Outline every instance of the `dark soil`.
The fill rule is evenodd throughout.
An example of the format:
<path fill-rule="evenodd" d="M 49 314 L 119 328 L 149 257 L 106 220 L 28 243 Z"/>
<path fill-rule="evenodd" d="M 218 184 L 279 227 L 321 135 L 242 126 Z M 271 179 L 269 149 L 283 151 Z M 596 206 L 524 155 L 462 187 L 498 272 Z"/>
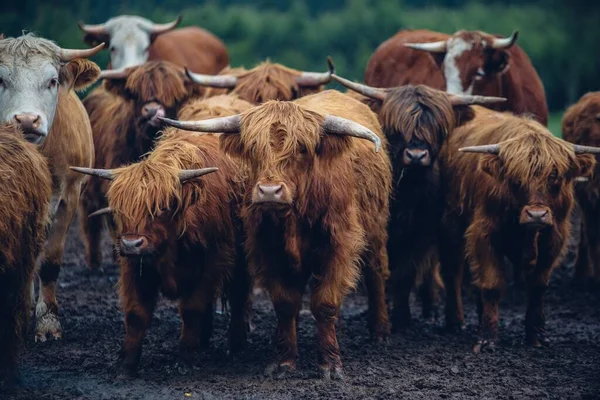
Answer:
<path fill-rule="evenodd" d="M 108 240 L 104 242 L 105 275 L 89 276 L 85 267 L 83 246 L 75 223 L 68 242 L 58 293 L 64 336 L 62 340 L 35 344 L 31 336 L 21 358 L 21 382 L 17 389 L 0 396 L 9 399 L 212 399 L 232 398 L 253 399 L 275 398 L 279 399 L 440 398 L 508 398 L 521 399 L 544 398 L 600 398 L 600 297 L 573 286 L 571 270 L 565 267 L 555 271 L 546 306 L 548 337 L 552 342 L 550 348 L 532 349 L 523 345 L 525 304 L 523 294 L 510 289 L 501 307 L 500 340 L 495 352 L 476 355 L 471 352 L 476 319 L 475 304 L 470 298 L 465 300 L 468 323 L 467 331 L 461 335 L 444 334 L 440 328 L 416 319 L 409 331 L 393 336 L 388 345 L 370 344 L 366 327 L 366 298 L 358 294 L 350 296 L 344 304 L 339 336 L 346 377 L 344 382 L 326 382 L 317 378 L 315 337 L 313 320 L 306 305 L 301 313 L 298 336 L 300 357 L 297 372 L 283 381 L 265 378 L 262 373 L 271 356 L 270 340 L 274 331 L 275 318 L 271 304 L 263 293 L 255 297 L 255 330 L 249 337 L 249 348 L 240 358 L 232 359 L 226 355 L 226 315 L 217 314 L 211 349 L 201 355 L 194 366 L 185 366 L 178 361 L 178 340 L 180 320 L 174 303 L 161 300 L 144 344 L 139 378 L 131 380 L 117 379 L 117 353 L 124 336 L 123 316 L 119 309 L 115 287 L 119 271 L 107 261 L 113 261 Z M 421 308 L 414 304 L 415 316 Z"/>

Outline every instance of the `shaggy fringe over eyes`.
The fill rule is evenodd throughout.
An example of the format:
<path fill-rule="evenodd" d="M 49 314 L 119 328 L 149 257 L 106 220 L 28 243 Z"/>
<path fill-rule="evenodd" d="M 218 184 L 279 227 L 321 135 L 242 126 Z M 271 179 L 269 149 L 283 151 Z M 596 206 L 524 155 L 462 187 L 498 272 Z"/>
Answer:
<path fill-rule="evenodd" d="M 260 103 L 272 100 L 293 100 L 294 95 L 293 91 L 299 94 L 299 88 L 296 82 L 296 78 L 300 77 L 300 72 L 283 66 L 278 64 L 273 64 L 267 61 L 259 65 L 253 69 L 238 76 L 238 81 L 233 93 L 248 101 L 256 103 Z"/>
<path fill-rule="evenodd" d="M 234 95 L 219 95 L 208 98 L 191 100 L 182 107 L 178 114 L 178 119 L 187 121 L 194 120 L 199 120 L 232 115 L 241 113 L 254 106 L 252 104 L 244 100 L 238 98 Z"/>
<path fill-rule="evenodd" d="M 134 69 L 127 79 L 125 87 L 142 102 L 158 101 L 169 109 L 188 97 L 188 89 L 185 84 L 183 70 L 176 66 L 167 62 L 161 61 L 150 61 Z"/>
<path fill-rule="evenodd" d="M 440 139 L 444 140 L 455 125 L 455 114 L 447 95 L 441 92 L 422 85 L 416 86 L 407 86 L 391 89 L 382 105 L 380 115 L 387 137 L 399 134 L 403 135 L 407 144 L 414 138 L 429 144 L 439 143 Z"/>
<path fill-rule="evenodd" d="M 288 102 L 270 101 L 260 106 L 253 108 L 242 114 L 241 140 L 244 148 L 245 158 L 252 159 L 262 167 L 268 161 L 274 164 L 285 163 L 304 150 L 310 157 L 314 157 L 317 147 L 321 141 L 323 117 L 318 113 L 304 109 L 298 105 Z M 275 156 L 272 147 L 277 151 Z"/>
<path fill-rule="evenodd" d="M 0 54 L 9 54 L 14 55 L 27 61 L 32 57 L 39 55 L 52 58 L 57 66 L 60 64 L 59 52 L 61 48 L 54 42 L 47 39 L 38 37 L 32 33 L 28 33 L 24 35 L 16 38 L 7 38 L 0 41 Z"/>

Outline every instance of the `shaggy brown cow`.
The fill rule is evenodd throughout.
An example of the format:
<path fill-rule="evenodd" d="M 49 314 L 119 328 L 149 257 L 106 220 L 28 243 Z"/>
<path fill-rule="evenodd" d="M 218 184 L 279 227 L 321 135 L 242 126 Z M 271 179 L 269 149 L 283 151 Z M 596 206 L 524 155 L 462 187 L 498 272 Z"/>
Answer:
<path fill-rule="evenodd" d="M 142 341 L 151 319 L 159 290 L 167 297 L 179 300 L 179 308 L 183 323 L 180 342 L 182 355 L 207 345 L 212 332 L 213 304 L 222 291 L 231 305 L 229 340 L 231 351 L 239 351 L 244 347 L 246 340 L 245 314 L 249 299 L 250 281 L 244 256 L 242 224 L 239 219 L 239 211 L 245 178 L 244 169 L 219 149 L 218 135 L 195 135 L 170 129 L 158 142 L 153 152 L 144 161 L 116 170 L 94 170 L 73 168 L 78 171 L 112 179 L 107 193 L 109 205 L 117 224 L 121 268 L 120 295 L 125 315 L 126 335 L 123 348 L 124 366 L 128 373 L 134 373 L 140 358 Z M 196 102 L 181 112 L 195 118 L 231 115 L 239 108 L 248 108 L 250 104 L 226 96 Z M 218 170 L 218 174 L 198 180 L 191 179 Z"/>
<path fill-rule="evenodd" d="M 106 23 L 97 25 L 86 25 L 80 22 L 79 26 L 82 31 L 86 33 L 84 41 L 93 47 L 104 41 L 110 50 L 110 62 L 108 68 L 119 69 L 140 65 L 147 61 L 158 60 L 165 60 L 181 67 L 188 67 L 197 72 L 208 74 L 216 74 L 229 64 L 229 55 L 223 42 L 211 33 L 201 28 L 192 26 L 179 29 L 174 29 L 181 21 L 181 17 L 171 23 L 163 24 L 156 24 L 144 18 L 133 16 L 121 16 L 109 19 Z"/>
<path fill-rule="evenodd" d="M 28 143 L 22 138 L 23 132 L 12 126 L 2 126 L 0 130 L 0 201 L 2 205 L 0 211 L 0 393 L 4 385 L 9 385 L 16 372 L 17 353 L 29 317 L 30 295 L 36 260 L 43 247 L 46 228 L 49 221 L 49 203 L 52 183 L 47 161 L 32 144 Z"/>
<path fill-rule="evenodd" d="M 387 240 L 388 202 L 391 186 L 391 167 L 386 151 L 386 143 L 375 115 L 365 105 L 336 91 L 326 91 L 291 102 L 270 101 L 236 116 L 196 122 L 166 121 L 182 129 L 223 132 L 221 145 L 227 153 L 239 158 L 249 167 L 249 183 L 245 190 L 242 216 L 247 236 L 246 249 L 251 269 L 256 277 L 269 292 L 277 315 L 276 350 L 275 362 L 267 368 L 267 373 L 280 375 L 295 367 L 298 353 L 296 330 L 303 292 L 309 279 L 312 289 L 311 308 L 317 327 L 318 364 L 325 378 L 341 377 L 342 367 L 335 327 L 341 303 L 346 293 L 354 287 L 359 276 L 359 263 L 363 261 L 369 294 L 369 328 L 374 338 L 381 338 L 389 334 L 384 288 L 388 272 L 386 244 Z M 366 140 L 374 142 L 376 152 L 382 147 L 384 151 L 374 154 L 373 146 Z"/>
<path fill-rule="evenodd" d="M 227 89 L 238 97 L 251 103 L 258 104 L 272 100 L 288 101 L 321 91 L 324 85 L 331 81 L 331 71 L 323 73 L 304 72 L 288 68 L 282 65 L 265 61 L 249 71 L 241 68 L 232 69 L 228 75 L 225 71 L 218 75 L 202 75 L 186 69 L 188 76 L 196 83 L 207 87 L 223 89 Z"/>
<path fill-rule="evenodd" d="M 95 168 L 115 168 L 137 161 L 153 148 L 156 137 L 161 128 L 161 124 L 157 117 L 166 116 L 174 118 L 182 105 L 192 98 L 200 96 L 201 87 L 193 83 L 186 77 L 184 70 L 166 61 L 151 61 L 140 66 L 119 71 L 111 70 L 102 72 L 105 92 L 99 92 L 83 101 L 89 115 L 92 126 L 96 158 Z M 106 182 L 93 176 L 82 197 L 80 220 L 85 237 L 87 263 L 92 270 L 97 270 L 101 265 L 100 239 L 102 232 L 102 218 L 87 218 L 88 214 L 106 206 Z"/>
<path fill-rule="evenodd" d="M 590 182 L 578 184 L 576 188 L 576 196 L 582 212 L 581 225 L 581 235 L 575 268 L 575 277 L 581 281 L 585 281 L 591 278 L 594 284 L 600 284 L 600 164 L 597 164 Z M 583 96 L 580 101 L 569 108 L 564 115 L 562 123 L 562 131 L 564 139 L 575 144 L 600 147 L 600 92 L 591 92 Z"/>
<path fill-rule="evenodd" d="M 480 323 L 479 336 L 473 351 L 478 352 L 487 347 L 493 347 L 498 331 L 498 307 L 508 276 L 502 257 L 507 257 L 525 283 L 528 301 L 525 323 L 526 343 L 539 347 L 544 344 L 545 322 L 543 299 L 552 270 L 562 259 L 570 233 L 570 213 L 574 204 L 573 183 L 577 176 L 589 176 L 596 162 L 593 156 L 585 153 L 599 153 L 600 149 L 573 145 L 555 137 L 540 124 L 530 119 L 499 113 L 474 106 L 477 114 L 472 121 L 454 130 L 442 151 L 440 161 L 443 188 L 446 194 L 446 207 L 442 221 L 440 252 L 441 266 L 447 292 L 446 321 L 449 327 L 456 328 L 464 323 L 461 296 L 461 286 L 464 264 L 468 261 L 473 284 L 480 290 L 478 307 Z"/>
<path fill-rule="evenodd" d="M 467 122 L 474 116 L 469 104 L 489 104 L 506 100 L 501 98 L 459 95 L 453 95 L 422 85 L 383 89 L 378 89 L 352 82 L 333 74 L 334 80 L 376 102 L 383 131 L 389 142 L 390 157 L 392 161 L 394 181 L 390 206 L 390 217 L 388 247 L 393 286 L 393 300 L 392 327 L 394 331 L 409 325 L 411 318 L 409 302 L 410 294 L 416 282 L 421 282 L 422 312 L 424 318 L 429 319 L 437 299 L 440 283 L 437 250 L 438 225 L 443 211 L 443 196 L 440 185 L 439 153 L 448 136 L 458 126 Z"/>
<path fill-rule="evenodd" d="M 63 334 L 58 317 L 58 306 L 56 298 L 56 284 L 60 269 L 67 232 L 76 213 L 81 191 L 88 179 L 69 170 L 69 165 L 89 167 L 93 165 L 94 159 L 90 122 L 84 108 L 74 91 L 84 88 L 96 80 L 100 72 L 96 64 L 81 58 L 92 56 L 101 49 L 75 50 L 62 49 L 49 40 L 29 34 L 16 38 L 6 38 L 0 42 L 0 121 L 20 124 L 27 140 L 37 144 L 40 152 L 48 159 L 53 183 L 50 213 L 52 222 L 45 247 L 39 261 L 40 293 L 36 308 L 36 340 L 46 340 L 47 334 L 57 339 Z"/>
<path fill-rule="evenodd" d="M 365 84 L 376 87 L 394 87 L 409 84 L 424 84 L 454 94 L 472 94 L 504 97 L 508 99 L 506 103 L 488 107 L 502 111 L 507 110 L 518 114 L 527 113 L 533 114 L 538 121 L 546 126 L 548 118 L 545 92 L 542 83 L 527 54 L 515 44 L 518 35 L 515 31 L 509 38 L 503 38 L 478 31 L 459 31 L 452 35 L 424 30 L 402 30 L 379 46 L 369 60 L 364 76 Z"/>

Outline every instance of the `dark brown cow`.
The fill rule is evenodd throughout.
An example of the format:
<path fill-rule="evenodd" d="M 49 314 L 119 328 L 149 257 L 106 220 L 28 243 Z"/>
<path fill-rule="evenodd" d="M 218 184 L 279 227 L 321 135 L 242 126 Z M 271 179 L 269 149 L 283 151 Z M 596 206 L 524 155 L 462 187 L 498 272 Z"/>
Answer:
<path fill-rule="evenodd" d="M 39 265 L 40 290 L 36 310 L 36 340 L 45 341 L 48 335 L 58 340 L 62 335 L 56 291 L 67 233 L 77 210 L 81 192 L 88 179 L 69 170 L 69 165 L 91 167 L 94 161 L 93 144 L 89 119 L 75 91 L 81 90 L 96 81 L 100 71 L 97 65 L 84 59 L 97 53 L 101 48 L 81 50 L 62 49 L 53 42 L 30 34 L 15 38 L 6 38 L 0 42 L 0 121 L 19 124 L 27 140 L 38 145 L 39 151 L 48 159 L 53 182 L 50 212 L 52 221 L 44 250 L 40 256 Z"/>
<path fill-rule="evenodd" d="M 529 345 L 540 346 L 545 343 L 545 319 L 543 307 L 544 297 L 552 269 L 562 261 L 570 233 L 570 214 L 574 204 L 573 185 L 575 177 L 591 175 L 595 162 L 594 156 L 585 153 L 599 153 L 600 148 L 588 148 L 570 144 L 555 137 L 540 124 L 530 119 L 495 112 L 475 106 L 476 116 L 472 121 L 454 130 L 442 151 L 440 161 L 443 188 L 446 194 L 446 205 L 441 228 L 440 260 L 447 293 L 446 322 L 451 329 L 464 325 L 461 296 L 461 285 L 464 265 L 468 260 L 472 280 L 479 292 L 479 305 L 480 329 L 474 351 L 478 352 L 487 347 L 492 347 L 497 339 L 499 318 L 498 308 L 508 275 L 502 257 L 507 257 L 525 284 L 528 300 L 525 322 L 526 341 Z"/>
<path fill-rule="evenodd" d="M 178 29 L 174 29 L 181 21 L 181 17 L 171 23 L 163 24 L 156 24 L 144 18 L 133 16 L 121 16 L 109 19 L 106 23 L 97 25 L 86 25 L 80 22 L 79 28 L 86 33 L 84 41 L 93 47 L 103 41 L 110 50 L 110 62 L 108 68 L 119 69 L 140 65 L 147 61 L 158 60 L 165 60 L 181 67 L 188 67 L 197 72 L 208 74 L 216 74 L 229 64 L 229 55 L 223 42 L 210 32 L 194 26 Z"/>
<path fill-rule="evenodd" d="M 591 178 L 588 182 L 581 183 L 576 186 L 576 196 L 582 212 L 581 224 L 581 235 L 575 268 L 575 278 L 582 282 L 592 280 L 592 284 L 600 285 L 600 164 L 597 163 Z M 579 102 L 569 108 L 564 115 L 562 123 L 562 131 L 564 139 L 575 144 L 600 147 L 600 92 L 592 92 L 583 96 Z"/>
<path fill-rule="evenodd" d="M 274 363 L 267 368 L 267 373 L 281 375 L 295 367 L 298 354 L 296 330 L 303 292 L 309 279 L 312 288 L 311 308 L 317 327 L 318 363 L 324 377 L 341 377 L 342 367 L 335 327 L 344 295 L 355 286 L 360 274 L 359 263 L 364 262 L 364 272 L 369 292 L 369 327 L 373 338 L 380 339 L 389 334 L 389 328 L 384 289 L 388 273 L 387 243 L 388 202 L 391 186 L 391 168 L 383 135 L 376 117 L 365 105 L 336 91 L 326 91 L 291 102 L 270 101 L 237 116 L 196 122 L 167 121 L 182 129 L 223 132 L 221 144 L 226 153 L 239 158 L 249 167 L 249 182 L 245 190 L 242 217 L 247 236 L 246 249 L 251 269 L 258 280 L 270 293 L 278 320 L 275 338 L 276 353 Z"/>
<path fill-rule="evenodd" d="M 374 87 L 395 87 L 410 84 L 423 84 L 454 94 L 473 94 L 508 98 L 508 102 L 489 107 L 501 111 L 507 110 L 518 114 L 530 113 L 542 124 L 547 125 L 548 113 L 543 85 L 527 54 L 515 44 L 517 37 L 517 31 L 507 38 L 503 38 L 478 31 L 458 31 L 452 35 L 424 30 L 402 30 L 379 46 L 369 61 L 364 76 L 365 83 Z"/>
<path fill-rule="evenodd" d="M 52 183 L 47 161 L 32 144 L 28 143 L 22 138 L 23 132 L 12 126 L 2 126 L 0 130 L 0 195 L 0 273 L 0 394 L 4 386 L 9 386 L 16 372 L 17 355 L 29 317 L 30 291 L 33 281 L 36 260 L 43 247 L 46 230 L 49 220 L 49 205 Z"/>
<path fill-rule="evenodd" d="M 390 217 L 388 247 L 393 286 L 393 300 L 392 327 L 394 331 L 409 325 L 411 319 L 409 296 L 416 282 L 421 282 L 422 312 L 424 318 L 430 319 L 437 299 L 437 290 L 440 285 L 438 268 L 437 243 L 439 223 L 443 210 L 443 196 L 440 185 L 439 153 L 448 136 L 458 126 L 467 122 L 474 116 L 469 104 L 487 104 L 506 101 L 502 98 L 459 95 L 453 95 L 422 85 L 383 89 L 378 89 L 351 82 L 333 74 L 334 80 L 376 102 L 383 131 L 390 144 L 389 150 L 393 168 L 393 185 L 390 206 Z"/>
<path fill-rule="evenodd" d="M 196 85 L 187 78 L 183 69 L 165 61 L 151 61 L 140 66 L 118 71 L 113 70 L 103 71 L 100 78 L 104 78 L 104 90 L 84 100 L 84 105 L 88 111 L 92 127 L 96 157 L 95 168 L 115 168 L 137 161 L 152 149 L 161 125 L 157 117 L 166 116 L 174 118 L 182 105 L 191 99 L 200 96 L 201 87 Z M 101 266 L 100 240 L 102 231 L 102 218 L 87 218 L 88 214 L 106 206 L 105 192 L 106 183 L 93 176 L 82 197 L 80 221 L 85 236 L 87 263 L 93 271 Z"/>
<path fill-rule="evenodd" d="M 331 71 L 320 73 L 299 71 L 274 63 L 267 61 L 250 70 L 238 68 L 223 72 L 218 75 L 205 75 L 187 70 L 188 76 L 196 83 L 210 88 L 225 89 L 238 96 L 239 98 L 255 104 L 259 104 L 272 100 L 288 101 L 321 91 L 324 85 L 331 81 Z M 217 95 L 224 92 L 216 91 Z"/>
<path fill-rule="evenodd" d="M 148 158 L 135 164 L 115 170 L 95 170 L 75 168 L 75 170 L 112 180 L 107 194 L 109 205 L 117 224 L 121 270 L 120 295 L 125 315 L 126 335 L 123 348 L 124 366 L 128 373 L 135 373 L 140 358 L 142 341 L 151 320 L 159 290 L 170 299 L 179 299 L 179 308 L 183 323 L 180 341 L 182 355 L 207 346 L 212 332 L 213 304 L 221 293 L 226 294 L 231 307 L 229 342 L 232 351 L 239 351 L 244 347 L 246 340 L 245 313 L 249 299 L 250 281 L 243 251 L 243 231 L 239 216 L 241 198 L 244 191 L 245 170 L 220 150 L 218 134 L 194 135 L 169 128 Z M 228 96 L 195 102 L 183 111 L 188 117 L 201 118 L 230 115 L 249 104 Z M 219 169 L 218 173 L 202 179 L 192 179 Z"/>

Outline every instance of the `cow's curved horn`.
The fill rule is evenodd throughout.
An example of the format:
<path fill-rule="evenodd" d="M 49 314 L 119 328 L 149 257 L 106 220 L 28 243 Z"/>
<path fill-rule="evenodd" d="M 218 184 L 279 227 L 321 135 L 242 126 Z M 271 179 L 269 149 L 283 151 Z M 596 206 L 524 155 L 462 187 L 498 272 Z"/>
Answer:
<path fill-rule="evenodd" d="M 421 50 L 430 52 L 435 53 L 442 53 L 446 52 L 446 41 L 438 41 L 440 42 L 418 43 L 405 43 L 404 46 L 417 50 Z"/>
<path fill-rule="evenodd" d="M 495 38 L 491 44 L 490 48 L 491 47 L 495 49 L 505 49 L 511 47 L 516 41 L 518 37 L 518 30 L 515 30 L 509 37 L 505 38 Z"/>
<path fill-rule="evenodd" d="M 600 154 L 600 147 L 586 146 L 574 144 L 573 147 L 575 154 Z"/>
<path fill-rule="evenodd" d="M 353 82 L 334 74 L 332 74 L 332 79 L 336 81 L 346 87 L 365 96 L 382 101 L 386 99 L 387 93 L 385 89 L 375 88 L 362 84 Z"/>
<path fill-rule="evenodd" d="M 464 95 L 450 94 L 449 96 L 451 104 L 454 106 L 465 105 L 490 104 L 500 103 L 508 100 L 502 97 L 485 96 L 475 95 Z"/>
<path fill-rule="evenodd" d="M 460 152 L 483 153 L 492 154 L 499 154 L 500 149 L 500 145 L 498 144 L 493 144 L 489 145 L 471 146 L 460 148 L 459 149 Z"/>
<path fill-rule="evenodd" d="M 184 183 L 189 180 L 208 174 L 218 171 L 218 168 L 214 167 L 210 167 L 208 168 L 194 169 L 188 170 L 184 170 L 180 171 L 179 175 L 180 183 Z"/>
<path fill-rule="evenodd" d="M 59 53 L 60 61 L 67 62 L 79 58 L 88 58 L 93 56 L 99 52 L 104 48 L 105 43 L 104 42 L 93 48 L 85 49 L 65 49 L 61 48 Z"/>
<path fill-rule="evenodd" d="M 127 79 L 131 71 L 131 67 L 127 67 L 127 68 L 116 69 L 102 70 L 99 76 L 99 79 L 120 80 Z"/>
<path fill-rule="evenodd" d="M 213 133 L 239 133 L 241 124 L 241 118 L 239 114 L 237 115 L 229 116 L 196 121 L 182 121 L 167 118 L 157 117 L 167 125 L 183 130 Z"/>
<path fill-rule="evenodd" d="M 301 76 L 296 79 L 296 83 L 300 86 L 312 87 L 326 84 L 330 82 L 332 76 L 335 72 L 335 67 L 332 60 L 329 55 L 327 59 L 328 65 L 328 71 L 324 73 L 306 72 L 302 72 Z"/>
<path fill-rule="evenodd" d="M 182 17 L 180 14 L 175 21 L 163 24 L 158 24 L 154 23 L 150 29 L 148 33 L 156 35 L 163 33 L 164 33 L 173 29 L 182 21 Z"/>
<path fill-rule="evenodd" d="M 93 212 L 88 215 L 88 218 L 92 218 L 98 216 L 112 213 L 113 211 L 111 207 L 104 207 L 106 208 L 97 209 L 99 210 Z"/>
<path fill-rule="evenodd" d="M 600 113 L 596 114 L 596 119 L 599 120 L 600 120 Z"/>
<path fill-rule="evenodd" d="M 93 176 L 95 176 L 108 180 L 113 180 L 114 178 L 114 174 L 112 170 L 106 169 L 99 169 L 80 167 L 75 167 L 71 166 L 70 169 L 76 172 Z"/>
<path fill-rule="evenodd" d="M 332 115 L 329 115 L 325 117 L 322 127 L 327 133 L 341 135 L 346 135 L 368 140 L 375 144 L 375 152 L 379 151 L 381 147 L 381 140 L 374 132 L 360 124 L 350 120 Z"/>
<path fill-rule="evenodd" d="M 207 86 L 215 88 L 234 88 L 237 83 L 237 77 L 230 75 L 213 75 L 197 74 L 189 71 L 186 66 L 185 70 L 186 74 L 192 82 L 203 86 Z"/>
<path fill-rule="evenodd" d="M 108 32 L 106 28 L 106 24 L 88 25 L 84 24 L 83 21 L 78 21 L 78 25 L 80 29 L 81 30 L 87 34 L 92 34 L 99 35 L 108 34 Z"/>
<path fill-rule="evenodd" d="M 589 177 L 579 176 L 574 178 L 574 181 L 578 183 L 588 182 L 589 181 Z"/>

